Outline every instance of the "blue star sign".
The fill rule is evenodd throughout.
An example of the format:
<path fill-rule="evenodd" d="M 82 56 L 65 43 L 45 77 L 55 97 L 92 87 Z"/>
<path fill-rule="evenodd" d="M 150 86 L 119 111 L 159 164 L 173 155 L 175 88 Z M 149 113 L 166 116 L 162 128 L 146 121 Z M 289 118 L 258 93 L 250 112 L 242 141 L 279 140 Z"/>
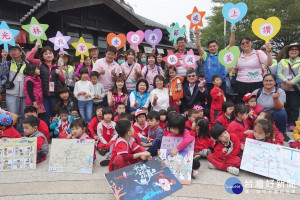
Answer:
<path fill-rule="evenodd" d="M 5 51 L 9 52 L 8 51 L 8 45 L 15 46 L 15 42 L 14 37 L 19 34 L 19 32 L 18 30 L 10 29 L 5 21 L 2 21 L 0 27 L 0 45 L 3 44 L 4 46 Z"/>

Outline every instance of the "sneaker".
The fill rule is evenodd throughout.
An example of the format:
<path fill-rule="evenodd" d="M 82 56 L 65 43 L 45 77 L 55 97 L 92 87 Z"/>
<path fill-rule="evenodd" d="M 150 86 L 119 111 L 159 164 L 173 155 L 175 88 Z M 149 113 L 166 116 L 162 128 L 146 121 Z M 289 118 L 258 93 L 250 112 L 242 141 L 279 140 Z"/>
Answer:
<path fill-rule="evenodd" d="M 106 149 L 102 149 L 98 150 L 99 154 L 103 156 L 105 156 L 105 155 L 107 151 Z"/>
<path fill-rule="evenodd" d="M 208 168 L 211 169 L 216 169 L 216 167 L 210 162 L 208 162 Z"/>
<path fill-rule="evenodd" d="M 194 170 L 193 168 L 192 173 L 192 178 L 195 179 L 196 179 L 198 174 L 198 170 Z"/>
<path fill-rule="evenodd" d="M 284 141 L 287 142 L 290 140 L 289 136 L 286 135 L 288 134 L 283 134 L 284 138 Z"/>
<path fill-rule="evenodd" d="M 100 163 L 101 166 L 109 166 L 109 164 L 110 160 L 108 159 L 104 159 L 106 160 L 102 160 Z"/>
<path fill-rule="evenodd" d="M 289 131 L 293 132 L 295 130 L 295 126 L 294 125 L 290 125 L 289 127 Z"/>
<path fill-rule="evenodd" d="M 229 172 L 231 174 L 238 176 L 239 174 L 239 169 L 235 167 L 229 167 L 227 168 L 227 172 Z"/>

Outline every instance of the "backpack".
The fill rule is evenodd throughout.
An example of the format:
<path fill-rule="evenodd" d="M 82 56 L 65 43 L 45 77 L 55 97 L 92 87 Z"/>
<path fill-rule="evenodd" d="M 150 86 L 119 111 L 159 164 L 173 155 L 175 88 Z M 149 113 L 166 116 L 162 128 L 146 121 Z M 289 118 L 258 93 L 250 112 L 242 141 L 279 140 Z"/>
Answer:
<path fill-rule="evenodd" d="M 156 65 L 158 73 L 159 75 L 160 73 L 160 67 Z M 146 78 L 149 68 L 148 70 L 148 66 L 146 66 L 147 68 L 145 75 Z"/>
<path fill-rule="evenodd" d="M 256 99 L 257 97 L 257 100 L 260 95 L 263 89 L 263 87 L 259 88 L 259 89 L 257 93 L 256 97 L 257 95 Z M 278 88 L 279 87 L 275 87 L 275 94 L 277 92 Z"/>

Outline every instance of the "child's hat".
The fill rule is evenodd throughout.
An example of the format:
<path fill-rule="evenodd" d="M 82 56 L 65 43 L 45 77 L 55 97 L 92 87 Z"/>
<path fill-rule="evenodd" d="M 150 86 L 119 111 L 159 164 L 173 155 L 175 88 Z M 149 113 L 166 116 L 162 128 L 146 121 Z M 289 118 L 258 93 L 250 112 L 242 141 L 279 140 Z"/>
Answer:
<path fill-rule="evenodd" d="M 193 109 L 194 109 L 198 111 L 203 110 L 203 107 L 199 105 L 194 105 Z"/>
<path fill-rule="evenodd" d="M 7 127 L 12 125 L 13 121 L 12 116 L 8 114 L 4 113 L 3 113 L 1 114 L 0 115 L 0 125 L 4 126 L 8 126 Z"/>
<path fill-rule="evenodd" d="M 256 95 L 255 95 L 251 93 L 246 93 L 248 94 L 245 94 L 242 100 L 245 102 L 251 98 L 254 98 L 252 97 L 256 98 Z"/>
<path fill-rule="evenodd" d="M 138 109 L 135 114 L 135 118 L 136 117 L 140 115 L 143 114 L 147 115 L 147 111 L 146 110 Z"/>

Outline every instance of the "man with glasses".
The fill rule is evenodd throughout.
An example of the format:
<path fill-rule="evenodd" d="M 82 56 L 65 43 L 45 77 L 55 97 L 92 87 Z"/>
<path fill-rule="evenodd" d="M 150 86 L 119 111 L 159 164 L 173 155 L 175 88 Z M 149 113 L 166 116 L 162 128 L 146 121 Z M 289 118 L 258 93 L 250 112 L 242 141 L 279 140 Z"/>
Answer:
<path fill-rule="evenodd" d="M 207 92 L 206 92 L 204 83 L 200 82 L 202 83 L 199 82 L 196 74 L 196 71 L 193 69 L 187 71 L 187 83 L 185 83 L 183 87 L 184 95 L 184 96 L 181 101 L 182 101 L 181 108 L 183 113 L 186 115 L 189 109 L 191 109 L 195 106 L 193 105 L 199 105 L 203 107 L 204 108 L 204 112 L 207 113 L 207 109 L 205 104 L 205 100 L 207 96 Z"/>
<path fill-rule="evenodd" d="M 178 48 L 176 52 L 181 54 L 182 55 L 188 54 L 187 53 L 186 46 L 187 40 L 186 42 L 186 38 L 182 37 L 179 37 L 177 40 L 177 45 L 176 43 L 177 48 Z M 181 64 L 180 66 L 177 66 L 177 75 L 179 76 L 186 77 L 187 75 L 187 68 L 182 67 L 183 61 L 180 57 L 179 60 Z"/>

